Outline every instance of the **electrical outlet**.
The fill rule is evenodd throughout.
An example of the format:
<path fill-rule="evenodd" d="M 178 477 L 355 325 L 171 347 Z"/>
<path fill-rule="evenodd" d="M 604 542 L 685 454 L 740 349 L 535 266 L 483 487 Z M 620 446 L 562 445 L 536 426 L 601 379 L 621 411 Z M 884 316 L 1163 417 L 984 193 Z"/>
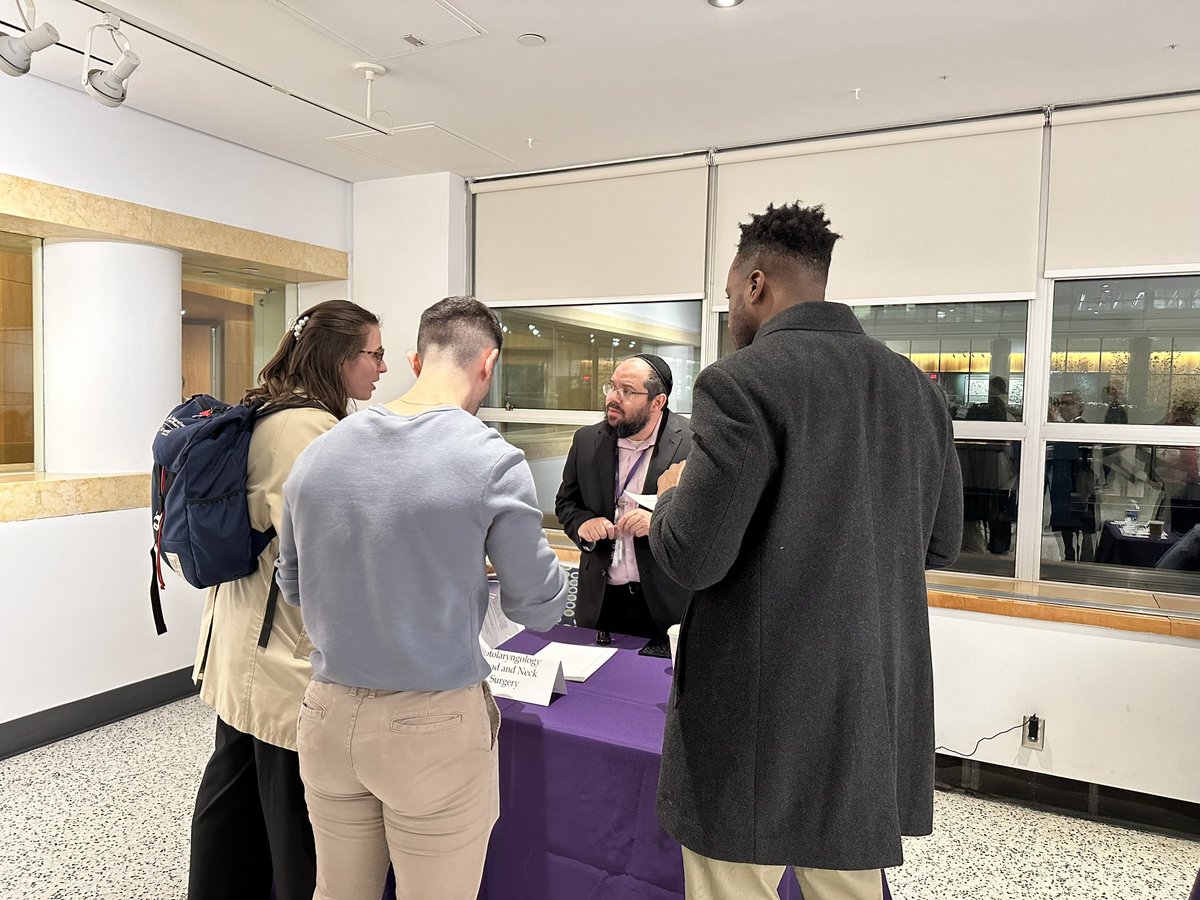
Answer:
<path fill-rule="evenodd" d="M 1034 714 L 1023 718 L 1022 747 L 1040 751 L 1045 749 L 1045 738 L 1046 720 Z"/>

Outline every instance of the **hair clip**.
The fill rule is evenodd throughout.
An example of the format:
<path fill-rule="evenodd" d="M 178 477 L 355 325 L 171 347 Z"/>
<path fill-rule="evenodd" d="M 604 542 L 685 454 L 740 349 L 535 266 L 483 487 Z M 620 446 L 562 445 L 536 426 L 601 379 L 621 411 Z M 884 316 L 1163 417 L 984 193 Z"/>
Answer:
<path fill-rule="evenodd" d="M 305 316 L 300 318 L 289 320 L 288 327 L 293 333 L 294 339 L 298 341 L 302 330 L 309 320 L 310 316 Z"/>

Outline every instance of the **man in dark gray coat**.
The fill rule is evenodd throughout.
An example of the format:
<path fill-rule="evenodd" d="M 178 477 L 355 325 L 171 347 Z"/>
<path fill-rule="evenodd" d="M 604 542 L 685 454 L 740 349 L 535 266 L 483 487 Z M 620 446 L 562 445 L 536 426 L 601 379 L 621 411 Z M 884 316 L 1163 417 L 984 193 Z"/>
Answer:
<path fill-rule="evenodd" d="M 662 476 L 649 536 L 653 553 L 665 573 L 696 592 L 682 624 L 666 726 L 658 804 L 662 824 L 683 846 L 688 898 L 771 898 L 786 865 L 796 866 L 806 900 L 877 900 L 882 892 L 881 868 L 902 863 L 901 837 L 932 831 L 934 745 L 932 671 L 924 570 L 953 563 L 962 539 L 962 486 L 950 417 L 941 392 L 915 365 L 864 334 L 850 307 L 822 301 L 834 241 L 822 208 L 796 205 L 768 209 L 745 226 L 727 281 L 730 327 L 737 352 L 702 371 L 694 386 L 693 451 Z"/>

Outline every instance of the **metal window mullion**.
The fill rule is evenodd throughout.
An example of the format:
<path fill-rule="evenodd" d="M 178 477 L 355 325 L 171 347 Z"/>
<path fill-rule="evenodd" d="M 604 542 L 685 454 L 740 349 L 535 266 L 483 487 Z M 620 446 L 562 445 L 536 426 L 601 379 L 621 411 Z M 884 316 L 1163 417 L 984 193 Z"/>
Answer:
<path fill-rule="evenodd" d="M 955 420 L 953 424 L 955 440 L 1023 440 L 1028 432 L 1025 422 L 1004 422 Z"/>
<path fill-rule="evenodd" d="M 1044 424 L 1046 400 L 1049 394 L 1051 333 L 1052 327 L 1054 282 L 1044 276 L 1049 208 L 1051 141 L 1052 134 L 1048 114 L 1043 130 L 1039 207 L 1036 292 L 1029 309 L 1023 382 L 1023 401 L 1026 435 L 1021 447 L 1021 461 L 1018 477 L 1017 513 L 1017 533 L 1015 547 L 1015 576 L 1022 581 L 1036 581 L 1040 573 L 1043 511 L 1045 497 L 1045 447 L 1042 434 Z"/>
<path fill-rule="evenodd" d="M 34 419 L 33 447 L 34 451 L 33 467 L 35 472 L 45 472 L 45 376 L 43 302 L 43 241 L 37 238 L 33 243 L 31 264 L 32 282 L 32 335 Z"/>
<path fill-rule="evenodd" d="M 719 312 L 728 309 L 727 302 L 723 304 L 724 310 L 719 310 L 716 283 L 716 233 L 718 168 L 715 163 L 715 154 L 710 152 L 707 163 L 706 234 L 703 310 L 701 320 L 701 340 L 700 371 L 718 359 L 719 347 L 720 323 Z"/>
<path fill-rule="evenodd" d="M 481 408 L 478 413 L 478 418 L 486 422 L 575 426 L 598 423 L 602 415 L 599 411 L 575 410 L 523 409 L 511 410 L 499 408 Z"/>
<path fill-rule="evenodd" d="M 1195 446 L 1200 445 L 1200 431 L 1194 426 L 1122 425 L 1095 423 L 1046 423 L 1043 427 L 1044 438 L 1049 442 L 1104 443 L 1118 445 Z"/>
<path fill-rule="evenodd" d="M 916 305 L 982 303 L 1024 301 L 1029 301 L 1035 298 L 1036 292 L 1013 292 L 1009 293 L 994 293 L 939 295 L 900 297 L 883 297 L 848 299 L 841 299 L 836 301 L 853 307 L 900 306 Z"/>
<path fill-rule="evenodd" d="M 560 306 L 609 305 L 695 301 L 701 298 L 694 293 L 684 293 L 682 294 L 647 295 L 629 296 L 538 299 L 534 300 L 522 298 L 486 301 L 486 305 L 493 309 L 562 307 Z"/>

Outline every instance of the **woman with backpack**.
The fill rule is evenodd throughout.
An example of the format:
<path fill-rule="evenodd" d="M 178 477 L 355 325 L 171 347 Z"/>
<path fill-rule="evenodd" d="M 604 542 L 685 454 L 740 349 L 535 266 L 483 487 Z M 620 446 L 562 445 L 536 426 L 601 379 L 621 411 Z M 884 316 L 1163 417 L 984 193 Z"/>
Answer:
<path fill-rule="evenodd" d="M 214 751 L 199 786 L 192 826 L 188 900 L 268 900 L 273 886 L 277 900 L 311 900 L 315 885 L 315 851 L 296 751 L 297 720 L 302 698 L 312 675 L 309 643 L 298 608 L 275 602 L 274 578 L 278 539 L 266 546 L 256 572 L 208 591 L 193 677 L 200 685 L 200 698 L 218 713 Z M 259 374 L 259 386 L 248 391 L 243 403 L 265 403 L 253 430 L 247 463 L 247 501 L 252 527 L 263 532 L 280 524 L 283 484 L 301 450 L 347 415 L 349 401 L 369 401 L 380 375 L 387 371 L 377 316 L 350 301 L 333 299 L 308 308 L 290 324 L 277 351 Z"/>

